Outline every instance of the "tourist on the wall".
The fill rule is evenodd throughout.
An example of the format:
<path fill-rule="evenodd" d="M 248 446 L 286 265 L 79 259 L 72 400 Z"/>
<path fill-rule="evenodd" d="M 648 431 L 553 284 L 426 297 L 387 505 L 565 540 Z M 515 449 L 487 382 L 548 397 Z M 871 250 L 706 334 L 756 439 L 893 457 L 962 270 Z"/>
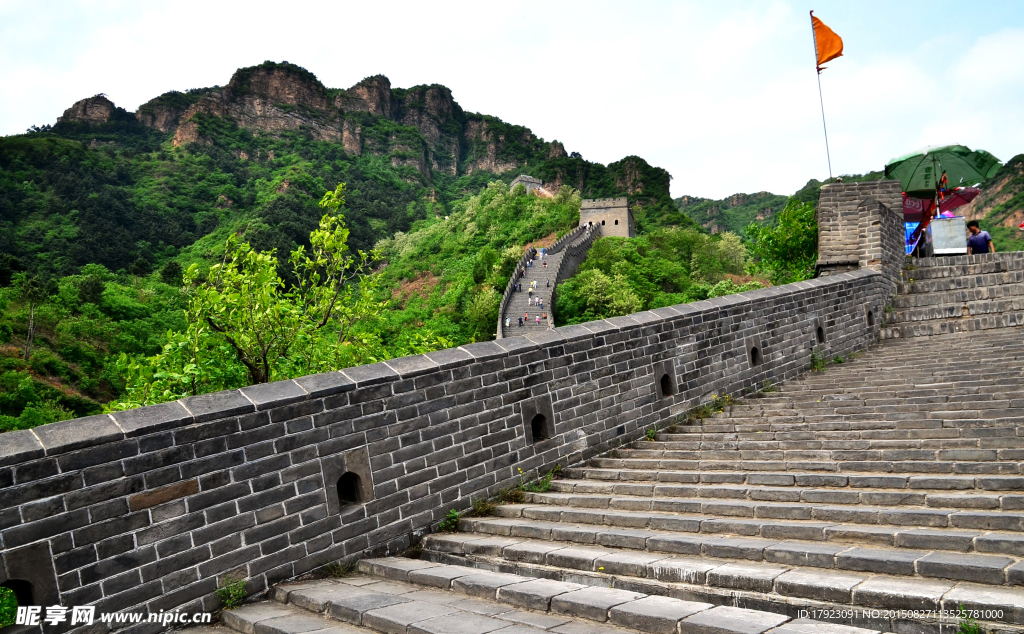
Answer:
<path fill-rule="evenodd" d="M 972 220 L 967 223 L 967 229 L 971 234 L 968 238 L 967 244 L 968 248 L 968 254 L 978 254 L 995 252 L 995 247 L 989 232 L 980 230 L 978 221 Z"/>

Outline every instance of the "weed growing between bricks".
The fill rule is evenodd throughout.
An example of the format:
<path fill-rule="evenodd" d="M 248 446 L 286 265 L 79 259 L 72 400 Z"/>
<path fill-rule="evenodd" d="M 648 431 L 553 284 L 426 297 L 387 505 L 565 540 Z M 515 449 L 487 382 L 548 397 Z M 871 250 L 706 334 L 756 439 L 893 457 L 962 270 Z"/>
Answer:
<path fill-rule="evenodd" d="M 348 562 L 336 561 L 323 564 L 320 569 L 326 576 L 337 578 L 349 577 L 357 572 L 358 562 L 354 561 Z"/>
<path fill-rule="evenodd" d="M 821 372 L 825 370 L 827 366 L 827 362 L 824 358 L 819 356 L 816 352 L 811 352 L 811 370 L 815 372 Z"/>
<path fill-rule="evenodd" d="M 985 632 L 975 620 L 969 616 L 963 605 L 960 605 L 958 610 L 960 619 L 958 625 L 957 634 L 985 634 Z"/>
<path fill-rule="evenodd" d="M 729 395 L 712 395 L 712 400 L 708 403 L 700 406 L 689 411 L 686 416 L 687 423 L 692 424 L 721 412 L 727 407 L 737 404 L 737 401 Z"/>
<path fill-rule="evenodd" d="M 454 533 L 458 531 L 458 525 L 460 516 L 457 510 L 451 509 L 442 520 L 439 525 L 439 530 L 442 532 Z"/>
<path fill-rule="evenodd" d="M 225 578 L 224 585 L 216 590 L 216 594 L 223 604 L 223 610 L 231 610 L 241 606 L 244 601 L 248 596 L 245 579 L 238 579 L 236 580 L 229 576 Z"/>
<path fill-rule="evenodd" d="M 474 500 L 472 506 L 472 515 L 478 517 L 483 517 L 490 516 L 493 512 L 497 505 L 486 498 L 479 498 L 481 499 Z"/>

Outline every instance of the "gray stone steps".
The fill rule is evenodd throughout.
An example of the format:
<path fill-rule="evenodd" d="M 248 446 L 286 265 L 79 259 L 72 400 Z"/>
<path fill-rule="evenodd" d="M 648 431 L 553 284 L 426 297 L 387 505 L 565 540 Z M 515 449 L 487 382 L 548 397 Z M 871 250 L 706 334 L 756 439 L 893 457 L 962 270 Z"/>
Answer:
<path fill-rule="evenodd" d="M 1015 297 L 1011 298 L 967 300 L 958 302 L 953 298 L 948 302 L 925 303 L 924 299 L 917 306 L 898 307 L 891 315 L 890 321 L 897 325 L 908 323 L 938 320 L 953 320 L 962 318 L 966 320 L 987 316 L 997 316 L 1009 313 L 1011 317 L 1020 314 L 1024 309 L 1024 297 Z"/>
<path fill-rule="evenodd" d="M 912 491 L 969 491 L 1024 492 L 1024 476 L 924 475 L 902 474 L 849 474 L 813 472 L 766 472 L 734 470 L 709 471 L 691 470 L 636 469 L 604 468 L 586 466 L 563 469 L 563 473 L 567 478 L 596 484 L 604 482 L 623 482 L 647 485 L 658 483 L 714 484 L 792 486 L 821 487 L 844 487 L 869 488 L 876 483 L 890 489 L 904 489 Z M 551 486 L 556 486 L 559 481 L 555 479 Z"/>
<path fill-rule="evenodd" d="M 1024 285 L 1024 270 L 1017 270 L 959 276 L 925 277 L 906 277 L 903 282 L 897 284 L 897 297 L 909 295 L 941 293 L 975 289 L 980 290 L 986 290 L 1008 285 L 1019 286 Z"/>
<path fill-rule="evenodd" d="M 817 541 L 828 540 L 828 530 L 841 530 L 848 524 L 882 527 L 886 531 L 915 528 L 963 529 L 1017 534 L 1024 531 L 1021 524 L 1024 514 L 1016 512 L 857 506 L 820 504 L 816 505 L 718 500 L 675 500 L 667 497 L 654 503 L 651 510 L 632 510 L 620 508 L 588 508 L 542 504 L 510 505 L 499 507 L 498 513 L 504 516 L 520 514 L 525 520 L 606 525 L 621 528 L 636 528 L 771 537 Z"/>
<path fill-rule="evenodd" d="M 674 432 L 659 432 L 656 440 L 663 442 L 691 442 L 772 441 L 819 440 L 823 442 L 844 441 L 848 442 L 921 440 L 932 441 L 945 439 L 993 442 L 1017 442 L 1024 436 L 1019 427 L 972 427 L 966 428 L 942 427 L 940 422 L 935 427 L 897 427 L 890 423 L 884 427 L 867 429 L 860 428 L 848 429 L 849 425 L 829 425 L 840 429 L 828 429 L 823 425 L 796 427 L 787 426 L 781 429 L 772 429 L 773 425 L 767 425 L 768 429 L 760 429 L 766 425 L 759 425 L 756 431 L 731 431 L 725 432 L 705 431 L 704 427 L 676 426 Z"/>
<path fill-rule="evenodd" d="M 942 409 L 941 404 L 959 404 L 961 408 L 971 409 L 971 405 L 987 409 L 1000 405 L 1006 407 L 1015 401 L 1024 402 L 1024 391 L 1016 390 L 997 393 L 983 392 L 978 389 L 950 389 L 942 390 L 931 388 L 919 390 L 883 390 L 859 393 L 848 392 L 841 395 L 800 395 L 806 400 L 797 400 L 796 396 L 759 397 L 730 406 L 714 416 L 727 416 L 744 412 L 751 412 L 760 415 L 771 415 L 790 416 L 803 414 L 810 410 L 844 407 L 865 407 L 886 406 L 894 404 L 922 406 Z"/>
<path fill-rule="evenodd" d="M 523 277 L 519 280 L 524 290 L 512 294 L 502 316 L 502 334 L 506 337 L 520 336 L 545 331 L 549 328 L 549 324 L 542 318 L 539 326 L 536 321 L 536 315 L 551 314 L 550 301 L 555 286 L 558 267 L 565 252 L 564 250 L 551 254 L 542 259 L 537 255 L 533 262 L 533 266 L 526 268 Z M 544 307 L 529 304 L 530 295 L 529 288 L 532 281 L 538 282 L 534 297 L 541 297 L 544 301 Z M 529 313 L 530 321 L 519 328 L 517 318 Z M 511 321 L 509 328 L 504 327 L 504 317 L 509 317 Z M 547 267 L 542 265 L 547 261 Z M 551 286 L 546 286 L 549 281 Z"/>
<path fill-rule="evenodd" d="M 792 482 L 779 486 L 770 485 L 773 479 L 769 473 L 760 476 L 761 485 L 700 482 L 682 483 L 609 482 L 585 480 L 558 480 L 551 483 L 550 493 L 527 493 L 527 498 L 536 501 L 571 496 L 575 498 L 553 503 L 596 508 L 650 508 L 654 498 L 746 500 L 754 502 L 804 502 L 810 504 L 860 504 L 872 506 L 903 506 L 954 509 L 1002 509 L 1012 511 L 1024 511 L 1024 491 L 1010 492 L 981 492 L 973 489 L 966 493 L 924 489 L 907 490 L 905 477 L 868 476 L 847 478 L 851 483 L 843 487 L 799 486 Z"/>
<path fill-rule="evenodd" d="M 721 461 L 738 460 L 781 461 L 785 462 L 804 461 L 833 461 L 840 464 L 849 462 L 930 461 L 940 461 L 956 465 L 962 462 L 971 463 L 993 463 L 997 473 L 1019 473 L 1019 463 L 1024 457 L 1024 449 L 1013 448 L 1007 449 L 872 449 L 856 450 L 770 449 L 762 448 L 750 450 L 740 449 L 697 450 L 641 449 L 624 448 L 609 452 L 610 459 L 648 460 Z"/>
<path fill-rule="evenodd" d="M 952 256 L 914 259 L 913 265 L 904 269 L 902 275 L 904 283 L 908 283 L 912 279 L 916 281 L 929 279 L 960 278 L 1021 270 L 1024 266 L 1024 261 L 1019 252 L 1008 252 L 1004 253 L 985 254 L 966 256 Z"/>
<path fill-rule="evenodd" d="M 914 292 L 896 295 L 891 302 L 897 313 L 903 309 L 934 306 L 976 304 L 982 305 L 984 302 L 1019 301 L 1024 297 L 1024 284 L 1020 281 L 1014 281 L 995 285 L 962 287 L 943 290 L 924 291 L 915 289 Z M 942 284 L 931 283 L 937 286 Z"/>
<path fill-rule="evenodd" d="M 704 556 L 702 548 L 687 553 L 642 551 L 625 547 L 602 546 L 598 543 L 558 542 L 518 537 L 499 537 L 472 533 L 452 535 L 431 535 L 425 542 L 425 555 L 433 561 L 460 564 L 561 580 L 592 581 L 622 588 L 722 604 L 757 605 L 784 614 L 801 614 L 800 610 L 819 609 L 837 619 L 840 612 L 850 615 L 850 607 L 890 610 L 937 609 L 944 605 L 984 606 L 1002 617 L 990 623 L 1014 632 L 1024 621 L 1024 615 L 1018 607 L 1024 603 L 1024 592 L 1020 587 L 992 585 L 927 576 L 900 576 L 875 570 L 885 549 L 850 549 L 833 558 L 851 566 L 843 569 L 810 566 L 808 560 L 790 556 L 789 543 L 755 545 L 751 540 L 748 549 L 737 548 L 741 540 L 706 544 L 709 552 L 730 557 Z M 972 568 L 983 578 L 986 561 L 965 555 L 929 554 L 911 561 L 926 574 L 958 566 L 961 576 L 969 576 Z M 950 621 L 920 616 L 915 620 L 847 620 L 886 631 L 939 632 L 941 622 L 948 627 Z M 824 550 L 810 562 L 825 564 L 828 556 Z M 751 557 L 757 552 L 767 553 L 767 559 Z M 810 632 L 829 632 L 822 628 Z"/>
<path fill-rule="evenodd" d="M 586 575 L 575 582 L 420 560 L 393 558 L 361 560 L 359 568 L 373 575 L 276 586 L 271 593 L 275 600 L 224 613 L 225 624 L 241 634 L 303 634 L 329 628 L 338 634 L 371 631 L 394 634 L 538 634 L 545 631 L 563 634 L 625 634 L 675 632 L 694 634 L 708 632 L 709 624 L 722 634 L 788 634 L 778 626 L 794 621 L 786 615 L 643 593 L 610 586 L 605 575 Z M 804 619 L 795 625 L 816 628 L 808 631 L 828 632 L 829 625 Z M 869 634 L 878 630 L 846 630 L 841 634 Z"/>
<path fill-rule="evenodd" d="M 715 440 L 704 438 L 687 441 L 670 440 L 640 443 L 637 448 L 669 451 L 726 450 L 848 450 L 893 449 L 933 450 L 950 449 L 1007 449 L 1024 447 L 1024 436 L 1009 435 L 1005 436 L 995 435 L 983 438 L 969 438 L 953 437 L 902 439 L 778 439 L 749 439 Z M 778 432 L 766 432 L 766 436 L 774 435 Z M 749 436 L 756 434 L 743 434 Z"/>
<path fill-rule="evenodd" d="M 508 557 L 520 549 L 524 560 L 573 568 L 558 559 L 579 545 L 589 548 L 613 548 L 661 556 L 680 555 L 708 560 L 743 560 L 813 568 L 971 582 L 995 586 L 1017 587 L 1024 600 L 1024 566 L 1019 555 L 1008 552 L 1000 538 L 975 535 L 968 531 L 881 528 L 867 525 L 823 525 L 813 534 L 809 525 L 801 532 L 799 523 L 794 523 L 787 532 L 782 525 L 761 524 L 762 532 L 685 532 L 676 530 L 632 528 L 537 520 L 525 517 L 460 520 L 460 529 L 480 540 L 480 545 L 502 544 L 502 555 Z M 965 550 L 973 541 L 977 545 L 988 550 Z M 518 548 L 508 541 L 527 541 L 528 545 Z M 826 535 L 823 539 L 806 539 L 818 533 Z M 525 513 L 532 507 L 524 506 L 518 509 Z M 436 538 L 427 538 L 426 548 Z M 752 528 L 751 522 L 737 526 Z"/>
<path fill-rule="evenodd" d="M 909 339 L 915 337 L 947 335 L 953 333 L 966 333 L 996 329 L 1002 329 L 1024 325 L 1024 313 L 1006 313 L 956 319 L 938 319 L 927 321 L 914 321 L 910 323 L 899 323 L 881 328 L 879 334 L 880 339 L 893 339 L 898 338 Z"/>
<path fill-rule="evenodd" d="M 596 458 L 588 463 L 595 467 L 606 469 L 618 469 L 684 471 L 700 470 L 707 471 L 731 471 L 739 469 L 753 471 L 845 473 L 868 474 L 902 474 L 993 475 L 1019 475 L 1022 471 L 1020 462 L 1013 461 L 1003 462 L 950 462 L 943 460 L 853 460 L 838 462 L 831 460 L 818 461 L 808 460 L 762 460 L 760 456 L 744 457 L 738 455 L 734 458 L 723 460 L 690 460 L 663 458 L 644 459 Z"/>
<path fill-rule="evenodd" d="M 510 600 L 494 600 L 498 588 L 527 584 L 532 578 L 498 574 L 470 567 L 447 566 L 426 561 L 396 558 L 384 560 L 367 560 L 363 568 L 375 570 L 378 576 L 358 575 L 344 578 L 316 580 L 278 585 L 270 590 L 271 600 L 223 612 L 220 620 L 230 629 L 241 634 L 346 634 L 374 632 L 390 634 L 539 634 L 546 632 L 573 634 L 589 631 L 604 634 L 639 634 L 643 629 L 608 626 L 599 621 L 577 617 L 559 609 L 561 602 L 540 610 L 541 596 L 533 596 L 533 609 L 523 609 Z M 585 589 L 581 584 L 559 584 L 552 582 L 546 589 L 560 588 L 556 596 Z M 676 599 L 662 599 L 661 603 L 671 602 L 674 607 L 685 603 Z M 616 591 L 635 603 L 634 593 Z"/>
<path fill-rule="evenodd" d="M 963 419 L 913 418 L 914 414 L 901 414 L 879 415 L 872 417 L 868 415 L 833 415 L 818 417 L 814 420 L 794 421 L 781 420 L 774 422 L 768 419 L 709 419 L 701 425 L 676 425 L 676 433 L 752 433 L 774 431 L 842 431 L 908 429 L 960 429 L 1010 427 L 1024 426 L 1024 417 L 981 418 Z"/>
<path fill-rule="evenodd" d="M 894 526 L 981 529 L 1024 533 L 1024 510 L 991 509 L 975 507 L 935 507 L 893 504 L 893 498 L 876 491 L 875 497 L 885 502 L 869 504 L 861 500 L 860 493 L 822 490 L 815 495 L 817 502 L 736 498 L 610 496 L 566 494 L 530 494 L 530 517 L 563 521 L 594 523 L 614 522 L 623 527 L 680 526 L 683 530 L 693 527 L 696 516 L 711 518 L 747 518 L 772 523 L 776 521 L 850 522 Z M 499 513 L 518 513 L 517 506 L 499 509 Z M 914 494 L 906 494 L 912 500 Z"/>

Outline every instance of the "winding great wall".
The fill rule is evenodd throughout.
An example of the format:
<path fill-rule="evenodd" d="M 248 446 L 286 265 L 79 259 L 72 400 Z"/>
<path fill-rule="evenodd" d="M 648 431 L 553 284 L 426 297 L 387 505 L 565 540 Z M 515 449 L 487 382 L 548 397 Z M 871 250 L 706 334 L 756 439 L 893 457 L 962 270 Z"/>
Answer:
<path fill-rule="evenodd" d="M 215 590 L 240 577 L 259 601 L 222 614 L 222 625 L 246 634 L 381 632 L 419 633 L 644 632 L 842 633 L 955 631 L 961 606 L 990 631 L 1024 632 L 1024 389 L 1022 382 L 1024 253 L 994 254 L 904 263 L 898 183 L 877 182 L 825 185 L 819 205 L 820 257 L 817 279 L 579 325 L 540 329 L 448 350 L 0 435 L 0 580 L 30 605 L 95 605 L 98 612 L 214 611 L 222 607 Z M 445 516 L 558 466 L 564 476 L 485 517 L 463 516 L 458 534 L 436 531 Z M 332 561 L 358 562 L 358 575 L 294 581 Z M 140 623 L 121 630 L 156 633 L 160 624 Z M 715 413 L 700 420 L 686 414 L 705 404 Z"/>

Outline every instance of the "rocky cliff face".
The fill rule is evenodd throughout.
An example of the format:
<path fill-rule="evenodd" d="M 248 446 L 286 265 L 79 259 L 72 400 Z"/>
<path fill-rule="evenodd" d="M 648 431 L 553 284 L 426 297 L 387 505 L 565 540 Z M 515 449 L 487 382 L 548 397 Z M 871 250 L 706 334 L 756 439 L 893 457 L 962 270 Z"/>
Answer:
<path fill-rule="evenodd" d="M 102 94 L 78 101 L 69 108 L 57 119 L 57 123 L 74 122 L 81 122 L 91 124 L 101 124 L 107 122 L 114 113 L 115 104 Z"/>
<path fill-rule="evenodd" d="M 213 91 L 188 108 L 182 116 L 174 138 L 174 145 L 199 142 L 198 127 L 195 121 L 196 115 L 203 114 L 232 119 L 243 127 L 272 134 L 284 131 L 296 131 L 304 128 L 310 131 L 315 139 L 326 141 L 343 141 L 344 127 L 340 113 L 327 96 L 327 90 L 311 73 L 290 65 L 273 64 L 238 70 L 225 88 Z M 353 134 L 350 130 L 350 146 L 354 147 Z"/>
<path fill-rule="evenodd" d="M 262 134 L 275 135 L 285 131 L 305 131 L 317 140 L 341 143 L 348 154 L 359 155 L 365 153 L 389 157 L 393 165 L 411 165 L 427 177 L 434 170 L 455 176 L 481 170 L 498 174 L 523 167 L 533 155 L 538 159 L 566 156 L 561 143 L 546 144 L 527 129 L 509 125 L 492 117 L 466 114 L 455 101 L 449 89 L 440 85 L 418 86 L 407 89 L 393 89 L 387 77 L 380 75 L 367 78 L 345 90 L 327 89 L 312 73 L 290 63 L 267 63 L 237 70 L 226 86 L 183 93 L 169 92 L 141 106 L 134 116 L 141 124 L 172 135 L 174 145 L 206 142 L 201 135 L 200 119 L 204 116 L 229 118 L 240 126 Z M 108 120 L 116 107 L 102 95 L 80 101 L 66 111 L 61 120 L 102 123 Z M 401 127 L 377 126 L 380 121 L 398 123 Z"/>

